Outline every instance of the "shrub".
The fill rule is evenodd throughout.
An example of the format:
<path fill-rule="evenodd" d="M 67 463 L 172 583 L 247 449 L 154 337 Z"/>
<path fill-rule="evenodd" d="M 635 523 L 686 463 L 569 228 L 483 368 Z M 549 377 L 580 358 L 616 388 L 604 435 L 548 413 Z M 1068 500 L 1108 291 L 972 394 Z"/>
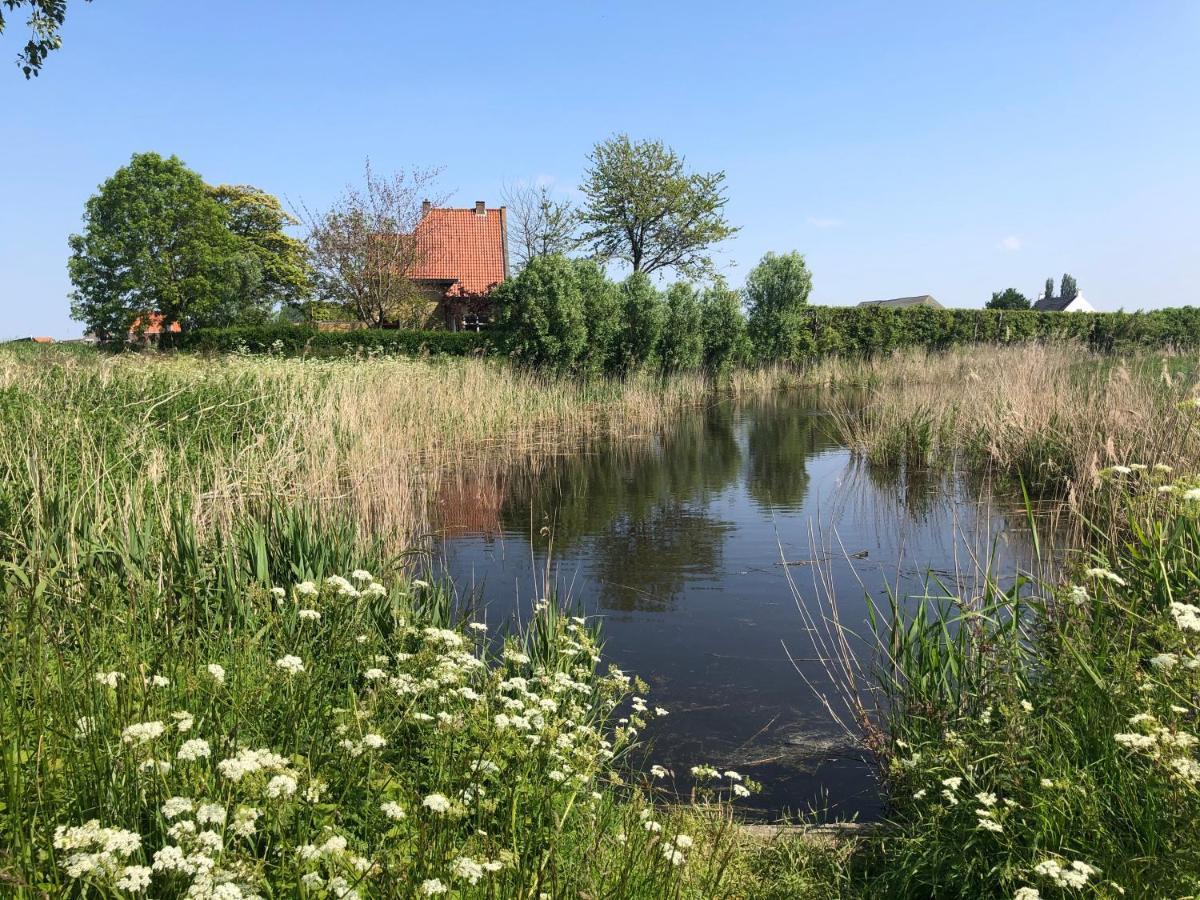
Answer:
<path fill-rule="evenodd" d="M 587 341 L 580 360 L 580 369 L 587 374 L 596 374 L 608 371 L 615 354 L 615 345 L 621 329 L 622 309 L 622 298 L 618 286 L 607 278 L 599 265 L 589 260 L 576 260 L 574 264 L 581 294 L 587 335 Z"/>
<path fill-rule="evenodd" d="M 703 364 L 706 370 L 715 375 L 726 373 L 734 367 L 746 363 L 751 355 L 746 320 L 742 312 L 739 294 L 720 281 L 704 291 L 700 299 L 701 317 L 701 330 L 703 338 Z"/>
<path fill-rule="evenodd" d="M 665 309 L 661 295 L 654 287 L 645 273 L 636 271 L 622 283 L 621 288 L 623 311 L 621 327 L 616 348 L 613 370 L 619 374 L 628 374 L 644 366 L 652 365 L 665 318 Z"/>
<path fill-rule="evenodd" d="M 744 292 L 748 309 L 748 329 L 758 357 L 765 360 L 798 360 L 813 350 L 812 334 L 805 326 L 804 312 L 812 284 L 811 275 L 801 254 L 793 252 L 780 255 L 768 252 L 748 275 Z"/>
<path fill-rule="evenodd" d="M 517 277 L 501 284 L 495 295 L 498 314 L 500 344 L 509 356 L 525 365 L 559 371 L 568 371 L 584 351 L 588 336 L 585 322 L 583 299 L 576 270 L 571 261 L 559 254 L 533 258 Z"/>
<path fill-rule="evenodd" d="M 671 286 L 665 297 L 665 316 L 657 352 L 659 364 L 664 374 L 697 370 L 702 365 L 704 353 L 704 338 L 701 328 L 701 311 L 696 288 L 687 283 L 680 282 Z"/>

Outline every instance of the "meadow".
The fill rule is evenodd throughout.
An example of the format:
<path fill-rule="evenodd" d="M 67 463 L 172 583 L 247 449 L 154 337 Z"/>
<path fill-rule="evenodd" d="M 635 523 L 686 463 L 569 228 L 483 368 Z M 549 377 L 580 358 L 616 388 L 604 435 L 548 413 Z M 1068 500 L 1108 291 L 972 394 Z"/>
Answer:
<path fill-rule="evenodd" d="M 303 897 L 1047 897 L 1186 896 L 1199 891 L 1197 718 L 1200 542 L 1193 365 L 1186 358 L 1093 356 L 1079 348 L 1030 346 L 820 362 L 810 367 L 736 372 L 720 386 L 697 376 L 582 381 L 545 379 L 489 360 L 316 360 L 0 350 L 0 538 L 3 542 L 0 878 L 10 896 Z M 889 817 L 871 836 L 828 843 L 790 834 L 768 841 L 736 825 L 738 801 L 757 787 L 736 770 L 696 769 L 697 791 L 680 802 L 638 734 L 661 711 L 634 674 L 602 663 L 603 634 L 548 583 L 519 623 L 491 622 L 446 586 L 422 579 L 433 498 L 464 471 L 530 467 L 599 439 L 650 441 L 681 411 L 723 392 L 745 397 L 801 388 L 825 391 L 843 441 L 874 465 L 989 467 L 1021 479 L 1078 523 L 1074 551 L 1050 583 L 1029 571 L 1016 584 L 984 569 L 976 591 L 932 581 L 926 599 L 898 598 L 877 611 L 870 659 L 830 654 L 858 735 L 878 753 Z M 836 601 L 797 588 L 798 602 L 837 639 Z"/>

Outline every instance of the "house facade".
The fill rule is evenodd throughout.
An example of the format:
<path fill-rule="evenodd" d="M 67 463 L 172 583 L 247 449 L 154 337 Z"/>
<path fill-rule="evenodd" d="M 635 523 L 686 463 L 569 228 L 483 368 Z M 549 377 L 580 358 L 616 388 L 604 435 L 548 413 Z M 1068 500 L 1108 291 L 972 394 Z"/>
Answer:
<path fill-rule="evenodd" d="M 508 276 L 507 231 L 506 210 L 503 206 L 488 208 L 483 200 L 468 208 L 434 208 L 427 200 L 423 205 L 421 223 L 416 229 L 419 260 L 408 276 L 425 291 L 430 301 L 428 326 L 454 330 L 478 330 L 492 321 L 494 312 L 492 292 Z"/>

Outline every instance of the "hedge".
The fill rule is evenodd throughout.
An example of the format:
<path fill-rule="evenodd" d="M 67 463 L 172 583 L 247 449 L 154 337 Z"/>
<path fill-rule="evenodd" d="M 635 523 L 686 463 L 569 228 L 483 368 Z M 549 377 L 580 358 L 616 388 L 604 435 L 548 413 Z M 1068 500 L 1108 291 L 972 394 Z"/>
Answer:
<path fill-rule="evenodd" d="M 853 356 L 868 356 L 918 346 L 937 351 L 972 343 L 1012 344 L 1034 341 L 1077 341 L 1098 352 L 1122 352 L 1140 349 L 1200 350 L 1200 307 L 1182 307 L 1134 313 L 1057 313 L 1026 310 L 1004 310 L 811 306 L 803 311 L 807 327 L 800 335 L 803 345 L 794 349 L 797 360 L 836 353 Z M 492 352 L 492 344 L 486 333 L 365 329 L 345 332 L 321 331 L 308 327 L 280 325 L 197 330 L 172 336 L 164 346 L 199 352 L 243 352 L 291 355 L 338 356 L 378 351 L 391 354 L 464 356 Z"/>
<path fill-rule="evenodd" d="M 486 335 L 474 332 L 418 331 L 367 329 L 348 331 L 322 331 L 306 326 L 276 325 L 221 328 L 204 328 L 172 336 L 160 346 L 203 353 L 242 352 L 295 356 L 300 355 L 325 357 L 363 354 L 375 352 L 397 355 L 425 355 L 466 356 L 487 352 L 488 346 Z"/>

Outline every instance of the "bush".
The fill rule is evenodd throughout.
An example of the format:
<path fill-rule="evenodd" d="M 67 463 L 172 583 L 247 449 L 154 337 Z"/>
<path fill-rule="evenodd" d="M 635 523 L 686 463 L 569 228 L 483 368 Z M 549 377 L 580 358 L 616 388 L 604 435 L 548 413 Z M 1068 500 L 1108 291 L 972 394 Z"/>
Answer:
<path fill-rule="evenodd" d="M 578 276 L 571 261 L 560 255 L 534 257 L 517 277 L 503 283 L 495 293 L 498 313 L 500 344 L 509 356 L 527 366 L 562 371 L 568 371 L 584 351 L 588 337 Z"/>
<path fill-rule="evenodd" d="M 610 371 L 615 352 L 617 339 L 621 329 L 622 309 L 622 298 L 618 286 L 607 278 L 602 270 L 595 262 L 588 260 L 577 260 L 574 264 L 581 294 L 587 335 L 587 341 L 580 360 L 580 369 L 587 374 L 595 374 Z"/>
<path fill-rule="evenodd" d="M 645 366 L 652 365 L 665 318 L 665 308 L 662 298 L 645 273 L 636 271 L 623 282 L 620 289 L 623 303 L 622 324 L 616 347 L 613 369 L 617 374 L 625 375 Z"/>
<path fill-rule="evenodd" d="M 801 254 L 793 252 L 780 255 L 768 252 L 748 275 L 744 292 L 748 309 L 748 329 L 758 357 L 771 360 L 797 360 L 812 353 L 814 344 L 811 333 L 804 326 L 804 316 L 812 283 L 811 275 Z"/>
<path fill-rule="evenodd" d="M 749 361 L 751 354 L 746 321 L 741 309 L 740 298 L 737 292 L 728 288 L 722 281 L 704 291 L 701 298 L 701 329 L 703 340 L 703 365 L 708 372 L 717 376 Z"/>
<path fill-rule="evenodd" d="M 704 337 L 701 327 L 701 310 L 696 290 L 692 285 L 681 282 L 671 286 L 666 295 L 664 323 L 657 351 L 659 363 L 664 374 L 693 371 L 701 367 L 704 353 Z"/>

